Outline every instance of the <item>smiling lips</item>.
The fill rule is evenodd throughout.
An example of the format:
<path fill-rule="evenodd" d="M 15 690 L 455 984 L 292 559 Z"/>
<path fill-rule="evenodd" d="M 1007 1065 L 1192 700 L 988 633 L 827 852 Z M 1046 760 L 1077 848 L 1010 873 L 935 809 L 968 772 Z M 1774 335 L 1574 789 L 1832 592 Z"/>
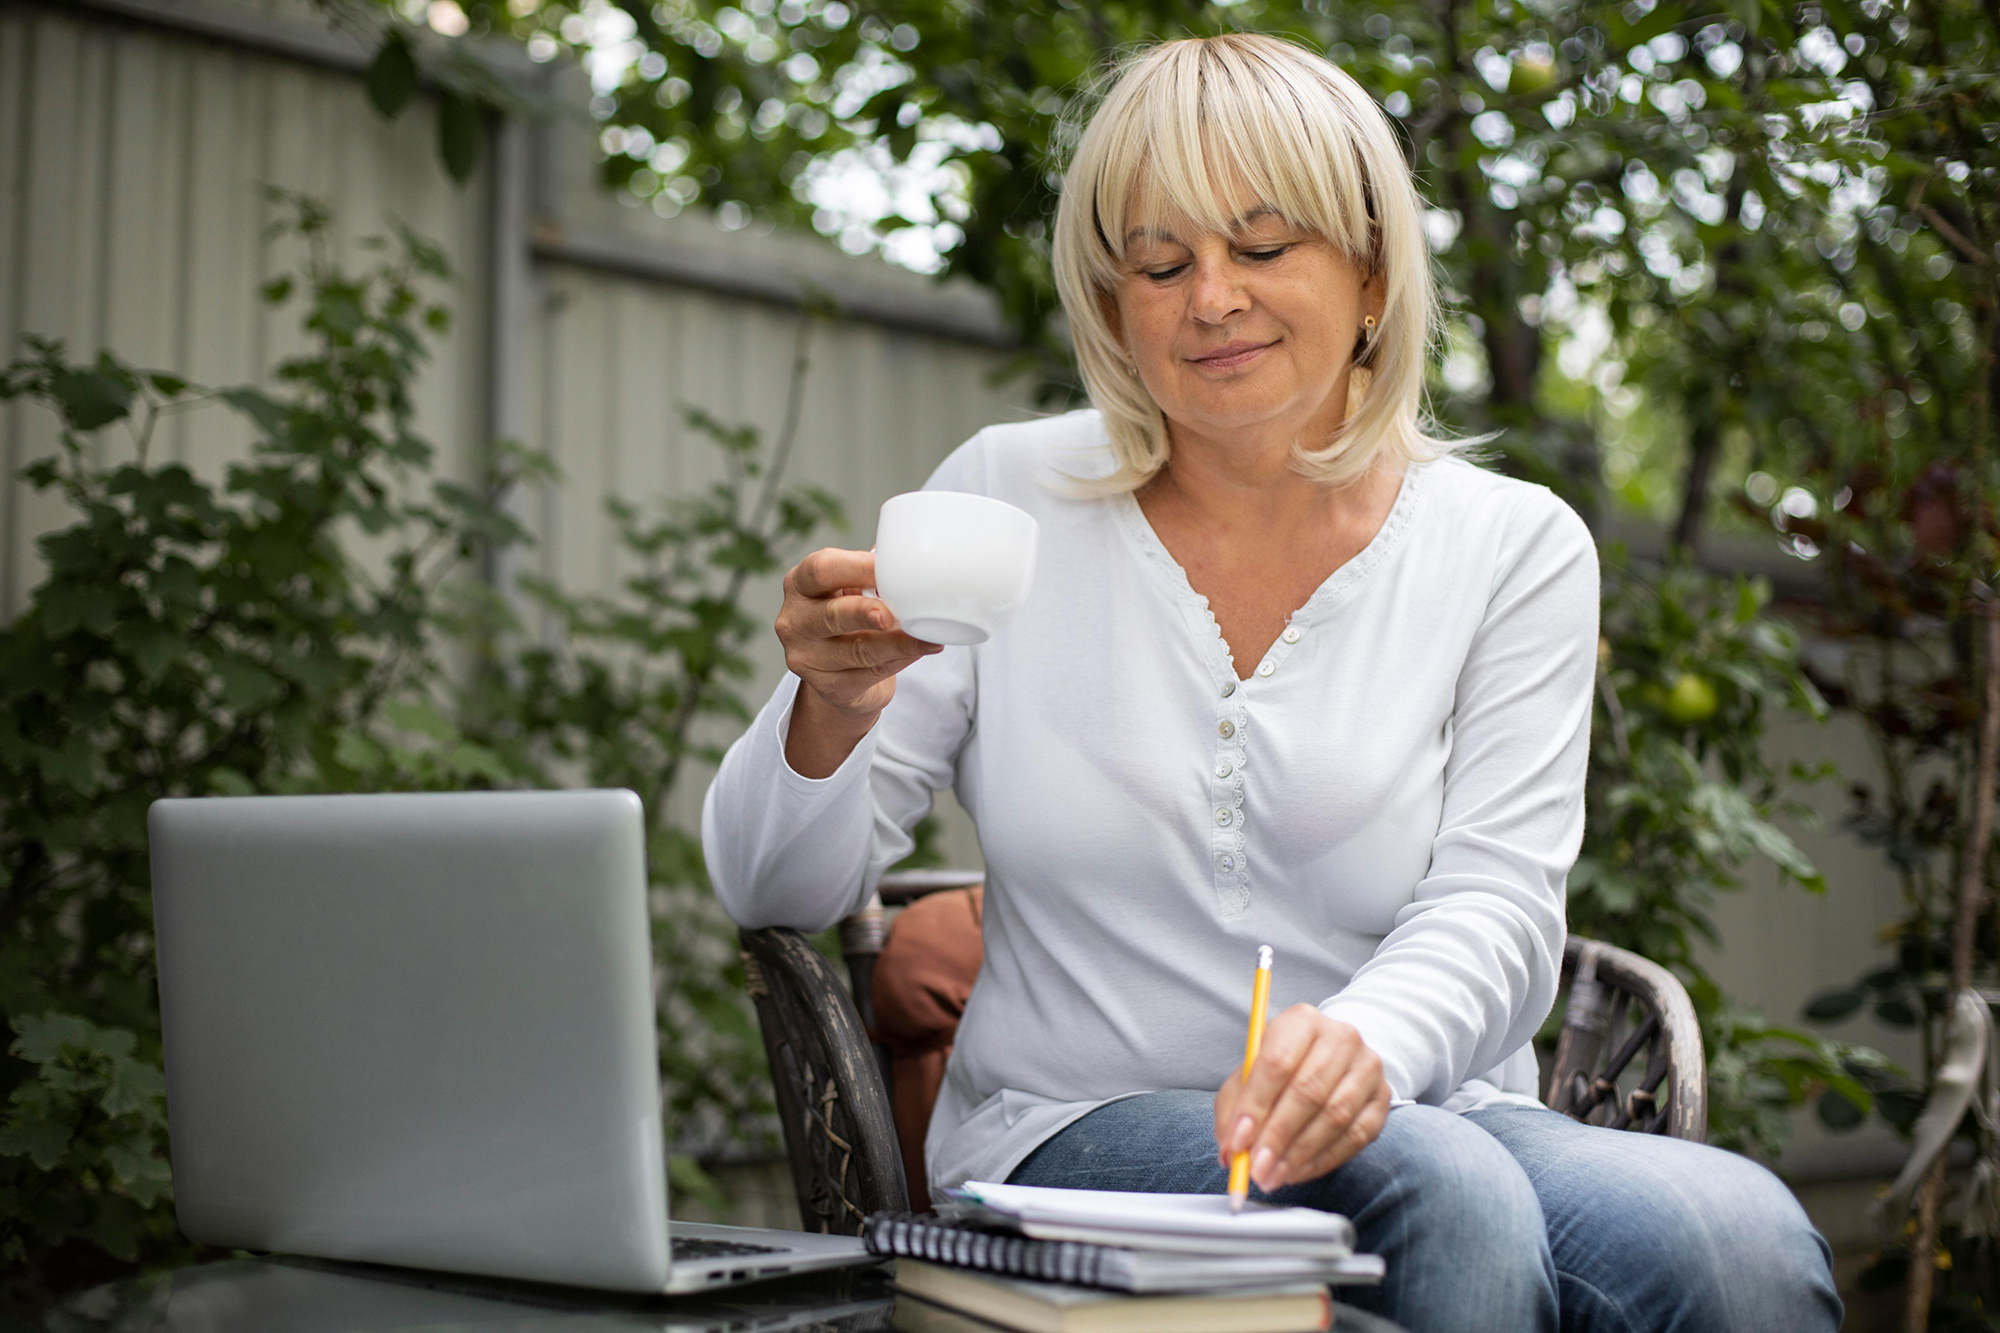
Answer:
<path fill-rule="evenodd" d="M 1231 369 L 1247 364 L 1263 351 L 1274 345 L 1276 340 L 1269 342 L 1238 341 L 1229 343 L 1198 356 L 1188 358 L 1192 363 L 1205 368 L 1222 370 Z"/>

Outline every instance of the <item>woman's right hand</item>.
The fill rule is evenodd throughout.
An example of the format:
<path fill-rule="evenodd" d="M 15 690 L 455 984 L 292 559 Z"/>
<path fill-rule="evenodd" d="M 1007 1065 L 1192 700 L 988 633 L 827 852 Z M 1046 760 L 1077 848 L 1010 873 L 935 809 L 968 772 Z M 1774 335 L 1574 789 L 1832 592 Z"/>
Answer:
<path fill-rule="evenodd" d="M 875 577 L 873 553 L 825 548 L 805 556 L 784 579 L 784 600 L 774 625 L 789 669 L 803 681 L 794 706 L 786 746 L 786 761 L 804 777 L 823 778 L 839 767 L 893 696 L 896 674 L 916 661 L 943 649 L 903 633 L 885 602 L 868 594 Z"/>

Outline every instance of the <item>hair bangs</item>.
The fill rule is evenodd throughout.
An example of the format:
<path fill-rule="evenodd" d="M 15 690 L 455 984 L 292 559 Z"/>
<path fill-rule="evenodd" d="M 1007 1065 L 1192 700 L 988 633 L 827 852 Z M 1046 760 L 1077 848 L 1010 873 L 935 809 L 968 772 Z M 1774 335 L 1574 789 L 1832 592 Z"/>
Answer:
<path fill-rule="evenodd" d="M 1094 191 L 1094 208 L 1112 268 L 1128 263 L 1131 239 L 1142 233 L 1176 232 L 1183 227 L 1230 234 L 1253 208 L 1273 208 L 1290 222 L 1323 236 L 1350 259 L 1373 272 L 1377 262 L 1371 193 L 1353 153 L 1325 150 L 1342 139 L 1326 123 L 1325 99 L 1295 85 L 1294 72 L 1260 59 L 1257 51 L 1200 43 L 1196 49 L 1182 52 L 1153 78 L 1139 81 L 1117 118 L 1127 122 L 1130 149 L 1110 156 Z"/>

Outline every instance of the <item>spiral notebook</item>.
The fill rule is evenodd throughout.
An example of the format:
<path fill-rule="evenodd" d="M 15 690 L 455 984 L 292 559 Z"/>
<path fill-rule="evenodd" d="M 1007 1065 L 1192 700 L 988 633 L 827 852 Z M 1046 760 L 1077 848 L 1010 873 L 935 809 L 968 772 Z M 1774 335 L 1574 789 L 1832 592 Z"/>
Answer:
<path fill-rule="evenodd" d="M 1043 1240 L 980 1229 L 969 1223 L 881 1212 L 868 1219 L 862 1237 L 871 1253 L 1041 1281 L 1140 1293 L 1202 1292 L 1293 1283 L 1364 1284 L 1380 1281 L 1384 1268 L 1379 1256 L 1194 1255 L 1068 1240 Z"/>
<path fill-rule="evenodd" d="M 1223 1195 L 1130 1192 L 1050 1188 L 972 1181 L 942 1192 L 937 1208 L 942 1215 L 1047 1240 L 1069 1240 L 1210 1257 L 1229 1255 L 1336 1260 L 1352 1255 L 1356 1238 L 1351 1221 L 1340 1214 L 1302 1207 L 1283 1207 L 1252 1201 L 1236 1212 Z"/>

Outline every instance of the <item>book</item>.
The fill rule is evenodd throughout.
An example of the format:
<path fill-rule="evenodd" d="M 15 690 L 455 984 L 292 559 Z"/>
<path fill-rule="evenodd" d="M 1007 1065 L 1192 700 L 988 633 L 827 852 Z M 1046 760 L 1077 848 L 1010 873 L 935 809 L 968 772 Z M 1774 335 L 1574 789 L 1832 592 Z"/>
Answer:
<path fill-rule="evenodd" d="M 1339 1214 L 1301 1207 L 1280 1207 L 1252 1201 L 1239 1212 L 1231 1211 L 1227 1196 L 1060 1189 L 970 1181 L 955 1190 L 945 1190 L 937 1205 L 940 1213 L 956 1219 L 1004 1227 L 1038 1239 L 1080 1241 L 1197 1255 L 1278 1256 L 1335 1260 L 1351 1255 L 1356 1237 L 1350 1220 Z"/>
<path fill-rule="evenodd" d="M 953 1268 L 912 1259 L 898 1259 L 895 1285 L 899 1294 L 895 1319 L 899 1328 L 945 1332 L 954 1327 L 922 1307 L 927 1306 L 1022 1333 L 1310 1333 L 1331 1328 L 1332 1302 L 1324 1284 L 1297 1284 L 1229 1292 L 1129 1295 L 1083 1287 L 1030 1281 Z"/>
<path fill-rule="evenodd" d="M 1369 1283 L 1380 1281 L 1384 1267 L 1378 1256 L 1195 1255 L 1064 1240 L 1042 1240 L 981 1230 L 963 1222 L 878 1212 L 866 1222 L 861 1236 L 872 1253 L 1038 1280 L 1145 1293 L 1217 1290 L 1292 1282 Z"/>

